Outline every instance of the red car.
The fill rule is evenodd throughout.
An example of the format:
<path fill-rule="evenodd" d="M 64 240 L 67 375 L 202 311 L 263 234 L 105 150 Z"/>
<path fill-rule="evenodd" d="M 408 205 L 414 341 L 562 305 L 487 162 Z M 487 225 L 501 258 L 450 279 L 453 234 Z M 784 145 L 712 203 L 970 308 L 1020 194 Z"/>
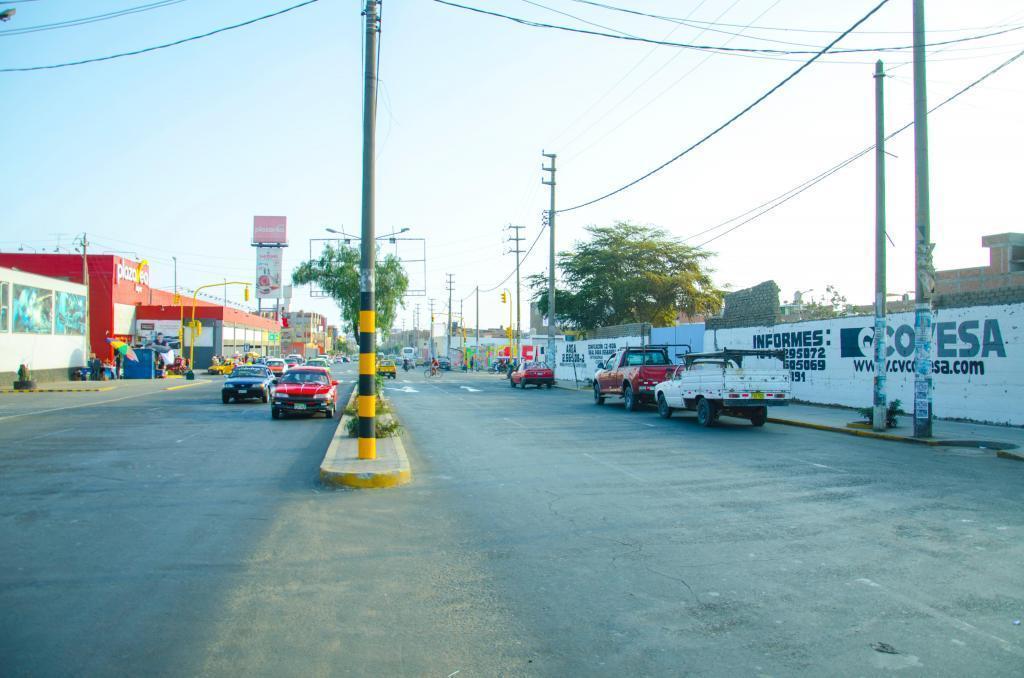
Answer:
<path fill-rule="evenodd" d="M 286 364 L 284 360 L 273 358 L 266 359 L 266 365 L 270 372 L 276 377 L 280 377 L 285 372 Z"/>
<path fill-rule="evenodd" d="M 524 388 L 529 384 L 533 384 L 539 387 L 544 385 L 548 388 L 552 388 L 554 381 L 554 371 L 544 363 L 534 362 L 522 363 L 516 370 L 511 373 L 510 378 L 511 387 L 514 388 L 520 386 Z"/>
<path fill-rule="evenodd" d="M 334 418 L 337 406 L 337 380 L 332 380 L 328 372 L 323 368 L 311 368 L 298 367 L 288 370 L 277 382 L 271 406 L 272 419 L 279 419 L 282 415 L 295 413 L 310 414 L 321 412 L 329 418 Z"/>

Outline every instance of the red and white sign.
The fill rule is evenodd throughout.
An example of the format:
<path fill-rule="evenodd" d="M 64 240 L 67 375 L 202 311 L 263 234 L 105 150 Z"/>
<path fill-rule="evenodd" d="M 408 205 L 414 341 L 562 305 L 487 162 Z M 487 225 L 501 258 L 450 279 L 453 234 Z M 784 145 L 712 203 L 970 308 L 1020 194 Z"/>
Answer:
<path fill-rule="evenodd" d="M 536 360 L 535 353 L 535 347 L 532 345 L 523 345 L 520 347 L 522 359 L 526 362 L 531 362 Z"/>
<path fill-rule="evenodd" d="M 282 248 L 257 247 L 257 279 L 256 292 L 257 298 L 280 298 L 282 289 L 282 266 L 283 252 Z"/>
<path fill-rule="evenodd" d="M 282 245 L 287 244 L 287 218 L 284 216 L 254 216 L 253 244 L 277 244 Z"/>

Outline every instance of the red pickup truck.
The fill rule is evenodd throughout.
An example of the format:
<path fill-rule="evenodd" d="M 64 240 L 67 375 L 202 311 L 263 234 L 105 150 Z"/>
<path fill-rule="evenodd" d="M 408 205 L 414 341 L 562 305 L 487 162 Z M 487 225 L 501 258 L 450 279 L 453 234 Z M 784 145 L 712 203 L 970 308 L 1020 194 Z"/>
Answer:
<path fill-rule="evenodd" d="M 626 347 L 619 350 L 603 362 L 598 364 L 598 370 L 594 377 L 594 402 L 600 406 L 608 395 L 622 396 L 626 411 L 635 411 L 640 404 L 654 402 L 656 384 L 668 379 L 668 372 L 675 368 L 668 354 L 668 348 L 663 346 L 649 346 L 645 347 Z"/>

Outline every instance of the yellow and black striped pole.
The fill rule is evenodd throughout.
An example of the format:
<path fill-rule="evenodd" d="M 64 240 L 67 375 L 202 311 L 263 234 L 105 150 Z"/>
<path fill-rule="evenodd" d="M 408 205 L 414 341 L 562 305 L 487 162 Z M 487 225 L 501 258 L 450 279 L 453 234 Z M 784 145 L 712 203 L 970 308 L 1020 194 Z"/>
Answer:
<path fill-rule="evenodd" d="M 375 421 L 375 375 L 376 371 L 375 326 L 375 232 L 374 215 L 375 193 L 375 136 L 377 35 L 379 28 L 377 9 L 378 0 L 366 0 L 364 14 L 366 18 L 363 127 L 363 167 L 360 282 L 359 344 L 360 354 L 357 407 L 358 415 L 358 458 L 363 459 L 376 459 Z"/>

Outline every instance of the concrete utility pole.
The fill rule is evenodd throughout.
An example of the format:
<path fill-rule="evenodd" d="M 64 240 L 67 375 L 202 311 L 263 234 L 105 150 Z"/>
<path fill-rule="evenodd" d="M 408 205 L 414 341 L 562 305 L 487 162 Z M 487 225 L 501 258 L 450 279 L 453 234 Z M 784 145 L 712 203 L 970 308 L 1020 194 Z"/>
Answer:
<path fill-rule="evenodd" d="M 884 431 L 886 427 L 886 380 L 887 376 L 885 355 L 886 339 L 886 262 L 885 147 L 884 114 L 884 78 L 883 61 L 876 61 L 874 77 L 875 83 L 876 140 L 875 144 L 876 176 L 875 262 L 875 315 L 873 344 L 875 365 L 873 397 L 873 431 Z"/>
<path fill-rule="evenodd" d="M 85 285 L 86 289 L 85 320 L 85 355 L 87 360 L 91 357 L 90 316 L 91 309 L 90 304 L 91 291 L 88 267 L 87 252 L 88 243 L 87 234 L 83 232 L 82 239 L 83 284 Z"/>
<path fill-rule="evenodd" d="M 541 179 L 543 184 L 550 186 L 550 205 L 548 213 L 548 225 L 550 238 L 549 255 L 548 315 L 548 337 L 546 353 L 546 362 L 553 370 L 557 367 L 556 356 L 555 339 L 557 332 L 555 294 L 555 261 L 556 257 L 555 230 L 555 214 L 556 160 L 557 154 L 547 154 L 542 151 L 542 155 L 550 160 L 550 167 L 541 166 L 543 170 L 550 173 L 550 180 Z"/>
<path fill-rule="evenodd" d="M 525 226 L 509 225 L 508 229 L 514 231 L 514 236 L 509 236 L 508 241 L 514 243 L 514 249 L 510 250 L 516 254 L 516 291 L 515 295 L 516 311 L 516 326 L 515 324 L 516 345 L 521 352 L 521 299 L 520 266 L 522 251 L 520 243 L 525 239 L 520 236 L 520 232 Z M 516 359 L 520 358 L 517 354 Z"/>
<path fill-rule="evenodd" d="M 931 300 L 934 277 L 932 265 L 932 245 L 930 241 L 930 207 L 925 44 L 924 0 L 913 0 L 913 78 L 914 102 L 915 182 L 915 369 L 914 394 L 914 436 L 920 438 L 932 438 L 932 367 L 931 363 L 932 345 L 932 317 Z"/>
<path fill-rule="evenodd" d="M 376 459 L 375 419 L 376 398 L 375 389 L 376 357 L 375 276 L 375 129 L 377 81 L 376 76 L 377 38 L 380 28 L 377 13 L 378 0 L 365 0 L 365 36 L 363 118 L 362 189 L 359 338 L 360 356 L 358 390 L 358 455 L 360 459 Z"/>
<path fill-rule="evenodd" d="M 433 332 L 434 328 L 434 309 L 435 299 L 431 298 L 429 301 L 429 324 L 428 322 L 429 330 L 429 352 L 432 359 L 435 355 L 434 344 L 433 340 L 434 336 Z"/>
<path fill-rule="evenodd" d="M 447 291 L 449 292 L 448 309 L 446 336 L 446 356 L 450 361 L 451 345 L 452 310 L 452 298 L 454 274 L 446 274 L 447 278 Z"/>
<path fill-rule="evenodd" d="M 477 285 L 475 289 L 476 299 L 476 310 L 475 333 L 476 355 L 475 363 L 479 365 L 480 339 L 479 314 L 479 286 Z"/>

